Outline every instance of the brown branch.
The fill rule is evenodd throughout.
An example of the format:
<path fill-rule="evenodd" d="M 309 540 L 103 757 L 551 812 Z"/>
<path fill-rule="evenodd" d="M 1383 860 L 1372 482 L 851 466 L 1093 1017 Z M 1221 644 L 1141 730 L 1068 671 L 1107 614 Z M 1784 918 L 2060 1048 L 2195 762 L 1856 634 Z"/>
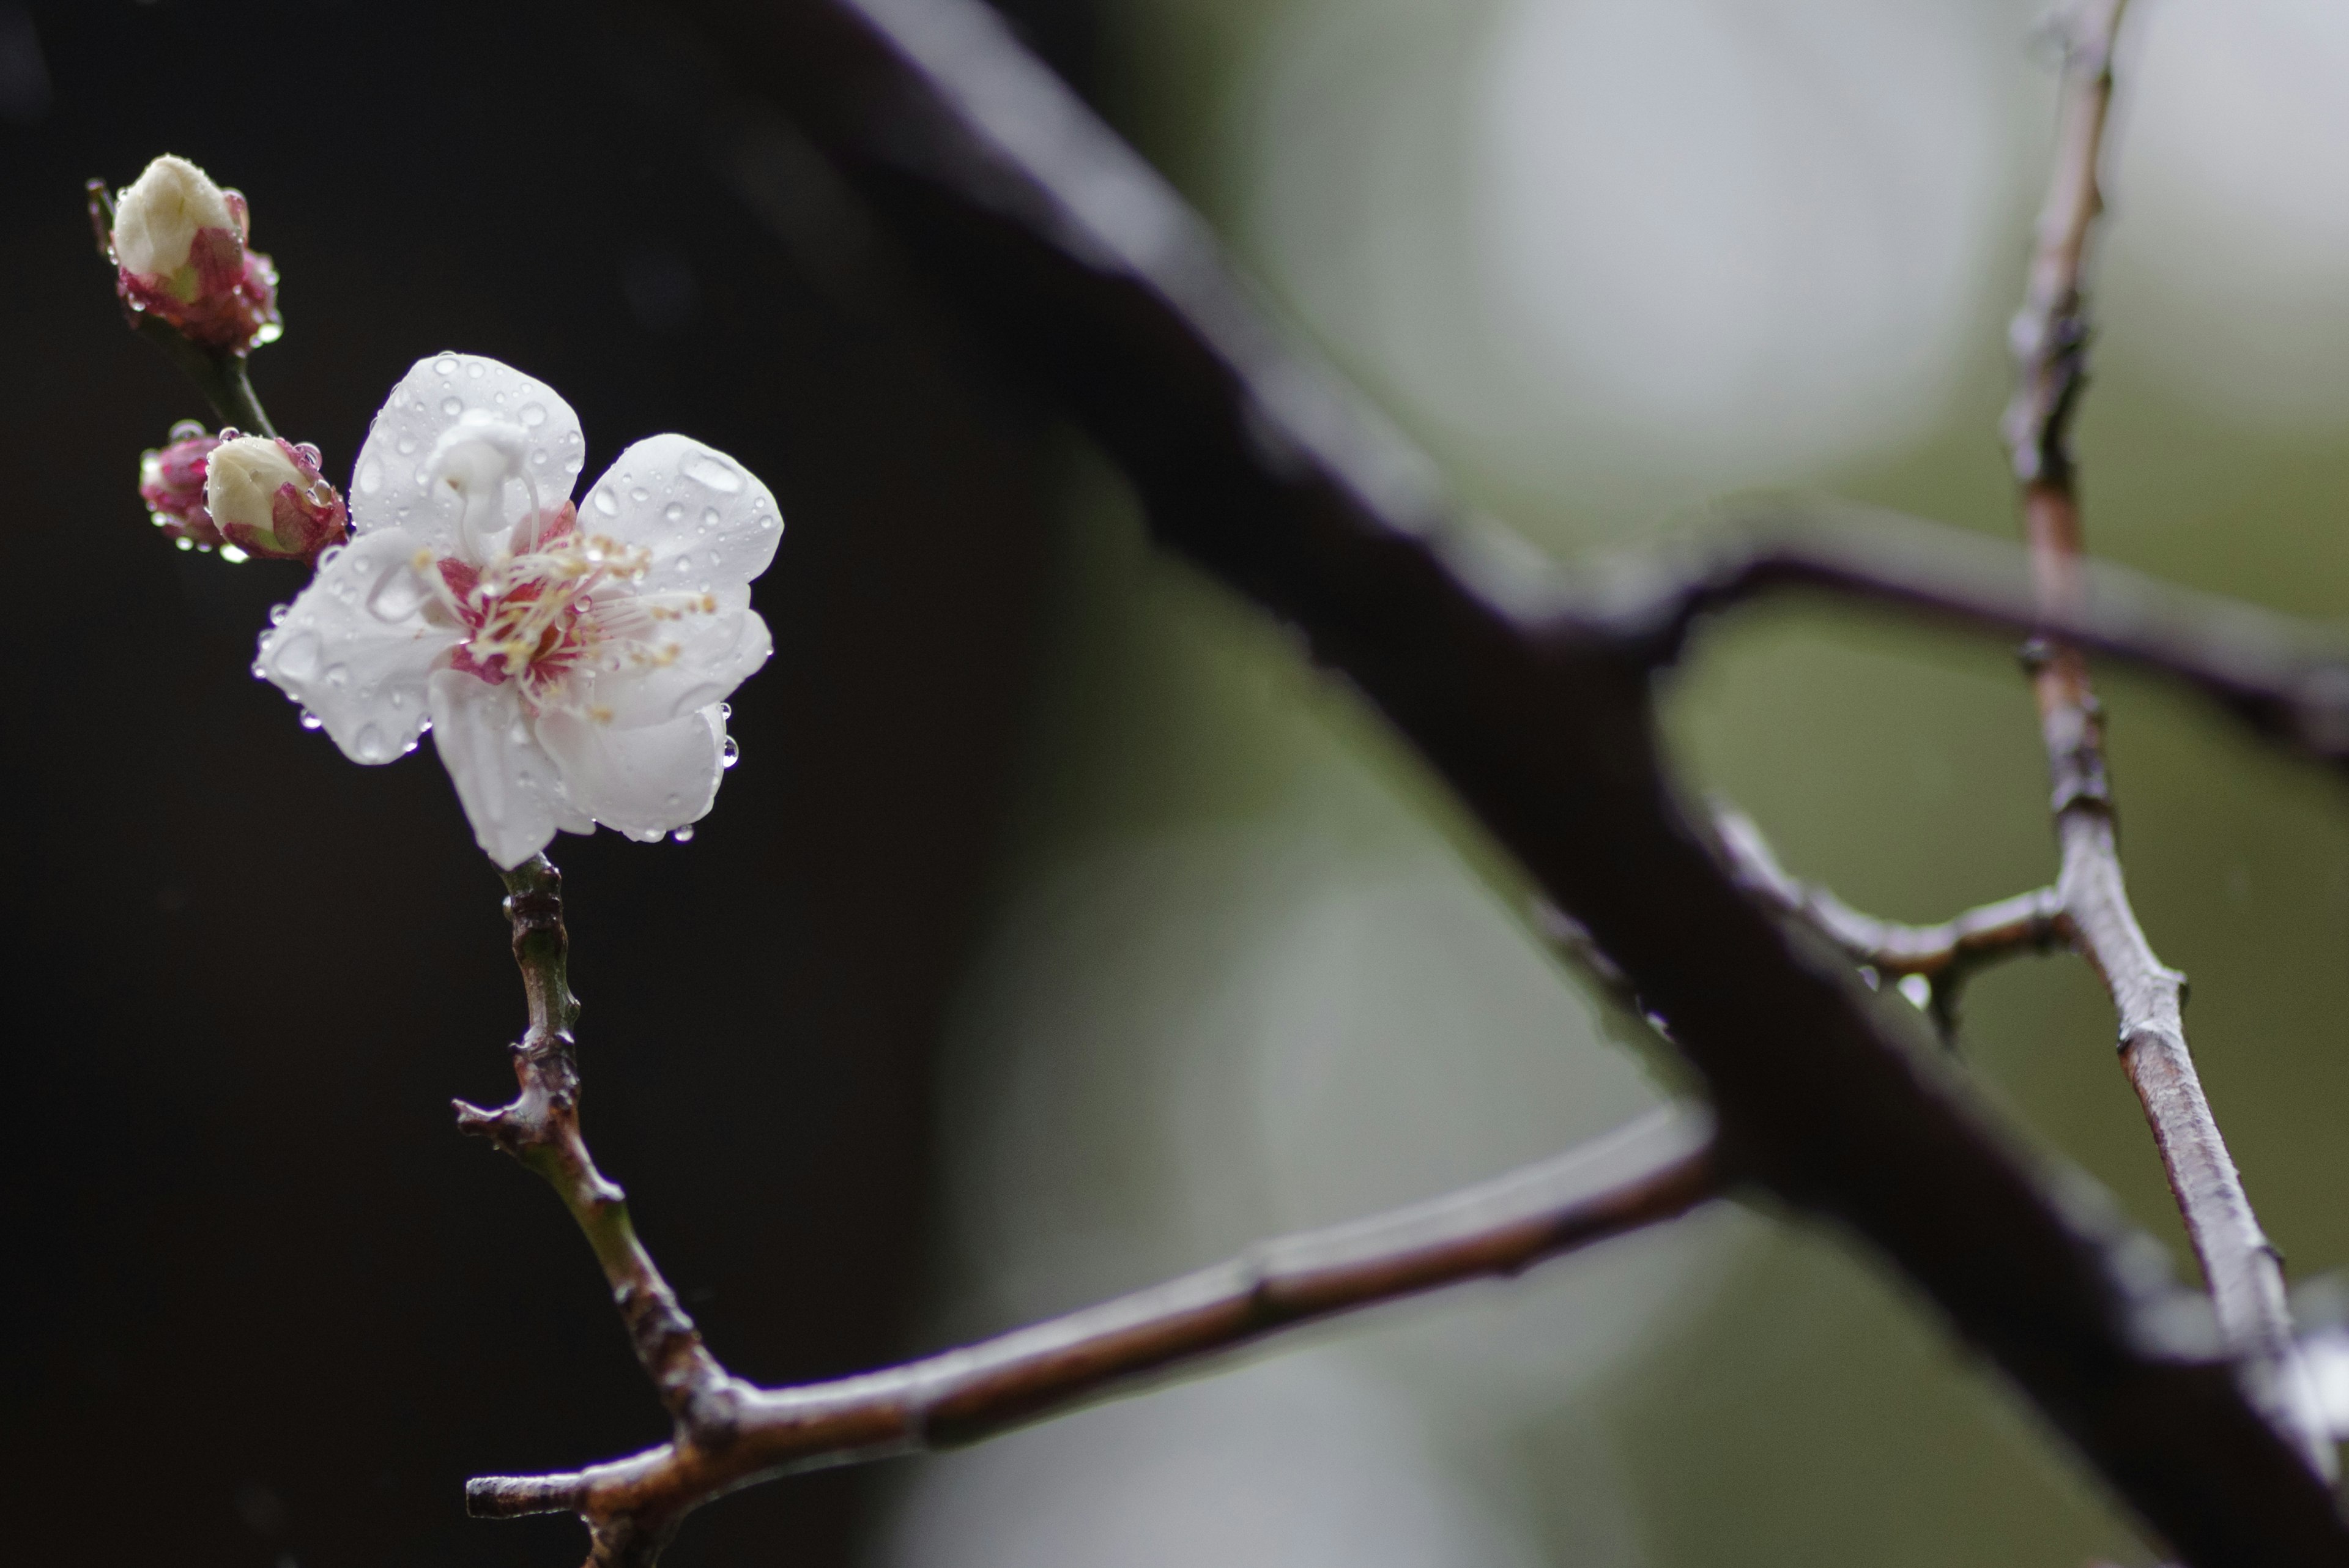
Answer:
<path fill-rule="evenodd" d="M 2264 737 L 2337 767 L 2349 766 L 2349 643 L 2337 625 L 2305 621 L 2235 601 L 2175 587 L 2107 563 L 2077 561 L 2075 595 L 2061 604 L 2044 599 L 2032 578 L 2028 553 L 1976 534 L 1878 509 L 1834 502 L 1745 502 L 1717 510 L 1717 526 L 1673 549 L 1594 566 L 1575 580 L 1550 586 L 1547 635 L 1567 648 L 1597 639 L 1651 667 L 1674 660 L 1699 619 L 1761 595 L 1790 588 L 1818 590 L 1867 606 L 1922 613 L 1954 626 L 2055 639 L 2180 680 L 2201 692 Z"/>
<path fill-rule="evenodd" d="M 1416 1208 L 1259 1245 L 1234 1261 L 1090 1309 L 895 1368 L 798 1388 L 761 1390 L 737 1385 L 732 1423 L 722 1444 L 687 1435 L 642 1454 L 570 1475 L 477 1479 L 467 1488 L 468 1511 L 485 1518 L 572 1511 L 590 1526 L 594 1568 L 650 1563 L 687 1512 L 726 1491 L 786 1473 L 967 1443 L 1222 1356 L 1283 1330 L 1476 1278 L 1515 1275 L 1540 1262 L 1682 1213 L 1719 1189 L 1706 1117 L 1677 1111 L 1661 1113 L 1581 1150 Z"/>
<path fill-rule="evenodd" d="M 2032 650 L 2033 679 L 2052 776 L 2063 909 L 2075 944 L 2103 978 L 2119 1017 L 2120 1058 L 2142 1104 L 2213 1302 L 2222 1339 L 2246 1364 L 2252 1396 L 2320 1476 L 2338 1476 L 2335 1446 L 2319 1421 L 2293 1333 L 2279 1253 L 2261 1231 L 2199 1082 L 2182 1027 L 2185 976 L 2158 961 L 2127 898 L 2102 742 L 2103 716 L 2082 650 L 2053 640 Z M 2067 429 L 2084 384 L 2088 327 L 2081 281 L 2101 202 L 2098 171 L 2112 92 L 2111 51 L 2125 0 L 2078 0 L 2069 19 L 2054 173 L 2038 224 L 2024 306 L 2013 327 L 2018 387 L 2004 421 L 2040 603 L 2063 609 L 2078 603 L 2083 531 Z"/>
<path fill-rule="evenodd" d="M 542 854 L 503 876 L 514 956 L 523 978 L 529 1021 L 526 1033 L 512 1050 L 520 1091 L 515 1100 L 494 1112 L 456 1101 L 459 1128 L 488 1138 L 547 1180 L 580 1226 L 602 1267 L 637 1355 L 687 1442 L 719 1448 L 728 1440 L 740 1386 L 714 1359 L 634 1231 L 623 1191 L 596 1169 L 580 1130 L 580 1082 L 573 1033 L 581 1007 L 567 981 L 567 943 L 558 869 Z"/>
<path fill-rule="evenodd" d="M 1803 882 L 1786 872 L 1754 823 L 1742 813 L 1721 807 L 1714 814 L 1715 832 L 1733 876 L 1747 891 L 1819 932 L 1855 961 L 1880 975 L 1921 978 L 1930 986 L 1929 1003 L 1948 1044 L 1954 1033 L 1958 991 L 1971 973 L 2004 957 L 2049 951 L 2070 940 L 2058 889 L 2044 888 L 1971 909 L 1937 926 L 1913 926 L 1883 920 L 1857 910 L 1826 888 Z"/>

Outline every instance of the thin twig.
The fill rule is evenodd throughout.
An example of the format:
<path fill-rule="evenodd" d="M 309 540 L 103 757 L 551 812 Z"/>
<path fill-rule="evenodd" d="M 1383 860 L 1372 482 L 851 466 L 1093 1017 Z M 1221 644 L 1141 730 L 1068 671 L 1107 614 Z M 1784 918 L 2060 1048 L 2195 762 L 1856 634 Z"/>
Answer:
<path fill-rule="evenodd" d="M 2119 1015 L 2120 1058 L 2141 1101 L 2212 1299 L 2223 1340 L 2245 1362 L 2252 1396 L 2320 1476 L 2337 1477 L 2337 1452 L 2319 1421 L 2293 1333 L 2279 1253 L 2261 1231 L 2199 1082 L 2182 1027 L 2185 976 L 2158 961 L 2127 898 L 2102 742 L 2103 715 L 2083 652 L 2064 641 L 2050 641 L 2033 649 L 2030 660 L 2054 786 L 2053 812 L 2062 857 L 2058 887 L 2074 941 L 2103 978 Z M 2039 597 L 2045 606 L 2068 607 L 2079 600 L 2082 525 L 2067 426 L 2084 385 L 2089 329 L 2082 288 L 2085 262 L 2102 203 L 2098 175 L 2112 92 L 2111 50 L 2126 0 L 2080 0 L 2069 16 L 2054 172 L 2038 225 L 2024 306 L 2013 326 L 2018 386 L 2004 421 Z"/>
<path fill-rule="evenodd" d="M 1717 808 L 1713 822 L 1723 853 L 1740 884 L 1775 908 L 1801 919 L 1875 975 L 1921 978 L 1930 989 L 1925 1003 L 1948 1044 L 1954 1044 L 1957 1002 L 1963 981 L 1979 970 L 2005 957 L 2050 951 L 2069 940 L 2059 892 L 2048 887 L 1973 908 L 1940 925 L 1916 926 L 1886 921 L 1857 910 L 1827 888 L 1798 880 L 1783 867 L 1755 823 L 1734 809 Z"/>
<path fill-rule="evenodd" d="M 2338 624 L 2302 620 L 2248 604 L 2168 586 L 2108 563 L 2080 560 L 2072 598 L 2048 603 L 2036 592 L 2027 552 L 1977 534 L 1884 510 L 1827 501 L 1744 502 L 1717 509 L 1714 527 L 1667 549 L 1599 563 L 1554 587 L 1546 635 L 1565 649 L 1595 640 L 1651 668 L 1677 659 L 1691 630 L 1702 618 L 1768 593 L 1809 588 L 1872 607 L 1922 613 L 1957 627 L 2063 641 L 2183 681 L 2267 738 L 2338 768 L 2349 766 L 2349 639 Z"/>
<path fill-rule="evenodd" d="M 514 958 L 523 978 L 529 1019 L 526 1033 L 511 1050 L 520 1091 L 514 1101 L 492 1112 L 458 1100 L 454 1106 L 460 1130 L 488 1138 L 547 1180 L 578 1223 L 602 1267 L 636 1355 L 677 1425 L 678 1444 L 697 1451 L 721 1449 L 730 1443 L 741 1386 L 717 1363 L 634 1231 L 623 1191 L 596 1169 L 579 1127 L 580 1084 L 574 1032 L 581 1008 L 567 981 L 568 944 L 558 869 L 543 854 L 503 875 Z"/>

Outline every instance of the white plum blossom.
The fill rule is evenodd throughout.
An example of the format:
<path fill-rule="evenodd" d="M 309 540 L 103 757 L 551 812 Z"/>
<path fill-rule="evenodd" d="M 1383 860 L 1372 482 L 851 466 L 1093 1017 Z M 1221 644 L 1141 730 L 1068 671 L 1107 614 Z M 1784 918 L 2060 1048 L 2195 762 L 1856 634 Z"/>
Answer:
<path fill-rule="evenodd" d="M 447 352 L 419 362 L 391 392 L 360 452 L 347 499 L 354 538 L 321 557 L 316 578 L 263 639 L 254 671 L 281 687 L 355 762 L 381 764 L 407 753 L 429 728 L 481 846 L 506 869 L 543 849 L 556 829 L 588 834 L 598 824 L 650 842 L 707 814 L 731 753 L 723 700 L 771 654 L 770 632 L 750 604 L 749 585 L 773 559 L 782 523 L 770 491 L 731 458 L 681 435 L 661 434 L 631 445 L 575 507 L 568 497 L 585 462 L 583 433 L 570 406 L 545 385 L 491 358 Z"/>

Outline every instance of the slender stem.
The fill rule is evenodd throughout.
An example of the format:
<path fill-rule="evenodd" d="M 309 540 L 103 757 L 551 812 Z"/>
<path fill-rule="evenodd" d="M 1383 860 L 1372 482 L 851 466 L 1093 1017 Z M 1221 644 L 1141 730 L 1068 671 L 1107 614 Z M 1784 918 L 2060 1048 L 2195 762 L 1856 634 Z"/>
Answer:
<path fill-rule="evenodd" d="M 596 1169 L 579 1127 L 580 1085 L 574 1033 L 581 1005 L 567 984 L 568 947 L 558 871 L 543 854 L 503 874 L 514 955 L 523 979 L 529 1015 L 528 1032 L 512 1050 L 520 1092 L 514 1101 L 492 1112 L 459 1101 L 454 1106 L 460 1130 L 489 1138 L 548 1181 L 585 1235 L 608 1282 L 638 1356 L 688 1444 L 721 1447 L 730 1439 L 739 1386 L 710 1355 L 634 1231 L 622 1190 Z"/>
<path fill-rule="evenodd" d="M 2103 714 L 2081 649 L 2054 640 L 2035 647 L 2029 660 L 2053 781 L 2063 909 L 2075 943 L 2102 977 L 2119 1015 L 2120 1059 L 2141 1102 L 2213 1302 L 2222 1337 L 2248 1368 L 2251 1395 L 2319 1475 L 2338 1475 L 2336 1449 L 2319 1420 L 2292 1330 L 2279 1253 L 2261 1231 L 2198 1077 L 2183 1031 L 2184 976 L 2158 961 L 2126 893 L 2103 744 Z M 2067 609 L 2079 603 L 2084 535 L 2067 429 L 2085 381 L 2087 314 L 2081 288 L 2085 259 L 2102 204 L 2098 171 L 2113 88 L 2111 49 L 2126 0 L 2084 0 L 2070 16 L 2054 171 L 2039 223 L 2024 305 L 2012 329 L 2019 374 L 2003 428 L 2018 483 L 2035 587 L 2043 605 Z"/>
<path fill-rule="evenodd" d="M 1828 889 L 1801 881 L 1786 872 L 1756 826 L 1744 814 L 1724 807 L 1715 812 L 1715 828 L 1723 851 L 1741 886 L 1779 909 L 1806 922 L 1858 963 L 1887 976 L 1920 977 L 1930 984 L 1930 1008 L 1948 1042 L 1955 1034 L 1957 997 L 1963 981 L 1978 970 L 2004 957 L 2050 951 L 2068 940 L 2060 891 L 2050 887 L 1979 906 L 1937 925 L 1915 926 L 1886 921 L 1857 910 Z"/>
<path fill-rule="evenodd" d="M 574 1474 L 476 1480 L 468 1486 L 468 1510 L 485 1518 L 574 1511 L 590 1525 L 599 1567 L 650 1562 L 641 1543 L 664 1540 L 688 1511 L 729 1490 L 783 1473 L 968 1443 L 1228 1354 L 1281 1330 L 1480 1277 L 1514 1275 L 1543 1261 L 1685 1212 L 1720 1190 L 1708 1120 L 1687 1111 L 1664 1111 L 1585 1148 L 1419 1207 L 1259 1245 L 1231 1262 L 1067 1316 L 898 1367 L 800 1388 L 742 1391 L 733 1441 L 721 1449 L 677 1442 Z"/>

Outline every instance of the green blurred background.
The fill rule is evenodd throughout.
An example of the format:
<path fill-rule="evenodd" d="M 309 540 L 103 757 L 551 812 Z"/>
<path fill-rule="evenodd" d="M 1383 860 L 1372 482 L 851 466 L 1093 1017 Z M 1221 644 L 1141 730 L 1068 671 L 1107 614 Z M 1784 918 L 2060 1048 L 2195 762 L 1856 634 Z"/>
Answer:
<path fill-rule="evenodd" d="M 1837 493 L 2012 537 L 2013 497 L 1997 437 L 2010 314 L 2052 138 L 2052 56 L 2028 5 L 1932 0 L 1121 0 L 1103 24 L 1107 112 L 1205 211 L 1284 315 L 1441 461 L 1458 493 L 1547 552 L 1570 558 L 1702 526 L 1707 498 L 1756 485 Z M 1032 705 L 1013 830 L 946 1045 L 933 1334 L 980 1333 L 1205 1262 L 1257 1236 L 1423 1195 L 1602 1131 L 1669 1090 L 1528 934 L 1524 892 L 1350 696 L 1306 671 L 1278 631 L 1143 543 L 1133 500 L 1111 470 L 1071 450 L 1046 679 Z M 874 1560 L 915 1568 L 1047 1564 L 1961 1564 L 2150 1560 L 2089 1478 L 1897 1286 L 1833 1238 L 1744 1212 L 1712 1215 L 1496 1286 L 1402 1310 L 1223 1376 L 898 1472 Z M 2129 18 L 2081 458 L 2093 550 L 2160 576 L 2314 617 L 2349 606 L 2340 515 L 2349 469 L 2349 20 L 2313 1 L 2142 0 Z M 2008 647 L 1882 618 L 1800 605 L 1743 614 L 1710 631 L 1668 685 L 1668 725 L 1689 791 L 1720 793 L 1756 816 L 1790 867 L 1879 914 L 1924 920 L 2049 880 L 2054 866 L 2033 708 Z M 2344 946 L 2349 921 L 2349 801 L 2170 691 L 2105 677 L 2132 891 L 2157 950 L 2193 978 L 2189 1034 L 2252 1197 L 2300 1281 L 2349 1264 Z M 2076 961 L 2018 960 L 1969 989 L 1962 1046 L 1988 1094 L 2039 1140 L 2086 1168 L 2192 1272 L 2098 984 Z"/>

